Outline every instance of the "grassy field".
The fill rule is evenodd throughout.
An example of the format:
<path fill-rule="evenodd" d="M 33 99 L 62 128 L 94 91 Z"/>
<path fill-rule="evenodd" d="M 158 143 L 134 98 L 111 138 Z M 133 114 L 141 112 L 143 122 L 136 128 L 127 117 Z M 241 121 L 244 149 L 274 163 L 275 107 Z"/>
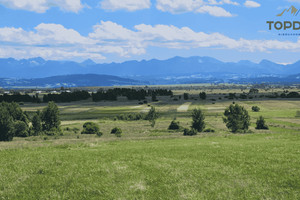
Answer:
<path fill-rule="evenodd" d="M 51 141 L 33 141 L 30 147 L 22 147 L 0 151 L 0 199 L 7 199 L 300 199 L 300 143 L 298 134 L 259 134 L 249 135 L 203 135 L 186 138 L 182 137 L 159 139 L 129 140 L 123 139 L 115 141 L 107 141 L 97 138 L 87 138 L 83 141 L 73 141 L 68 143 L 60 144 Z"/>
<path fill-rule="evenodd" d="M 193 99 L 173 101 L 170 97 L 158 97 L 159 101 L 141 105 L 136 101 L 121 100 L 114 102 L 100 102 L 96 103 L 88 101 L 58 104 L 61 114 L 63 135 L 57 136 L 40 136 L 24 138 L 16 138 L 11 142 L 0 142 L 0 199 L 300 199 L 300 100 L 276 99 L 248 100 L 234 101 L 246 108 L 251 116 L 250 134 L 233 134 L 228 131 L 222 120 L 223 111 L 230 105 L 232 101 L 217 98 L 214 90 L 209 95 L 207 102 Z M 182 126 L 188 128 L 191 124 L 191 111 L 195 108 L 200 108 L 205 112 L 207 128 L 215 129 L 215 133 L 201 133 L 196 136 L 188 137 L 183 136 L 181 131 L 168 131 L 167 128 L 175 116 Z M 157 121 L 155 127 L 151 127 L 149 121 L 123 121 L 114 119 L 116 115 L 141 112 L 146 113 L 151 105 L 155 106 L 161 117 Z M 82 125 L 88 121 L 92 121 L 97 123 L 104 134 L 101 138 L 94 135 L 80 135 Z M 255 121 L 261 115 L 265 117 L 270 130 L 259 131 L 255 129 Z M 24 104 L 21 108 L 29 113 L 44 108 L 45 104 Z M 109 131 L 116 126 L 123 130 L 122 138 L 117 138 Z M 260 112 L 252 112 L 251 107 L 255 105 L 260 106 Z M 176 91 L 176 95 L 181 95 L 180 91 Z M 78 129 L 77 133 L 73 132 L 74 128 Z M 198 91 L 188 91 L 192 94 Z M 210 101 L 211 97 L 217 101 Z"/>

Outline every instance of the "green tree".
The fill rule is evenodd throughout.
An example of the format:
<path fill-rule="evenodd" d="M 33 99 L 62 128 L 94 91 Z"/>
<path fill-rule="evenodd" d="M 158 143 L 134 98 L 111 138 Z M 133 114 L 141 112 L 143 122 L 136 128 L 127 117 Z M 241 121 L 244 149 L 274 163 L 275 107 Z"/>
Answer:
<path fill-rule="evenodd" d="M 256 129 L 269 129 L 267 125 L 266 124 L 265 120 L 263 116 L 260 116 L 257 120 L 256 125 Z"/>
<path fill-rule="evenodd" d="M 24 123 L 26 122 L 21 121 L 17 121 L 13 123 L 13 127 L 12 130 L 14 134 L 14 136 L 19 137 L 28 137 L 29 135 L 29 129 L 28 124 Z"/>
<path fill-rule="evenodd" d="M 158 114 L 156 111 L 155 107 L 151 106 L 151 108 L 147 114 L 145 118 L 145 119 L 150 121 L 151 122 L 151 126 L 153 127 L 155 126 L 155 122 L 159 115 Z"/>
<path fill-rule="evenodd" d="M 168 128 L 170 130 L 176 130 L 180 129 L 180 125 L 178 121 L 175 121 L 175 118 L 171 123 Z"/>
<path fill-rule="evenodd" d="M 41 114 L 39 110 L 35 113 L 35 114 L 32 119 L 32 124 L 33 134 L 36 135 L 40 135 L 42 131 L 42 127 Z"/>
<path fill-rule="evenodd" d="M 226 123 L 227 128 L 231 130 L 234 134 L 235 133 L 239 131 L 244 131 L 248 130 L 250 123 L 250 117 L 247 110 L 243 107 L 238 105 L 239 104 L 232 104 L 225 110 L 224 115 L 225 116 L 223 119 L 224 123 Z"/>
<path fill-rule="evenodd" d="M 103 135 L 101 134 L 100 133 L 100 129 L 98 125 L 96 123 L 92 122 L 86 122 L 85 124 L 84 122 L 83 128 L 83 132 L 82 130 L 81 134 L 92 134 Z"/>
<path fill-rule="evenodd" d="M 199 97 L 203 100 L 207 99 L 206 98 L 206 93 L 204 92 L 200 92 Z"/>
<path fill-rule="evenodd" d="M 12 118 L 13 121 L 22 121 L 26 123 L 26 124 L 28 123 L 28 119 L 27 117 L 22 110 L 18 104 L 14 102 L 10 103 L 2 102 L 1 105 L 6 108 Z"/>
<path fill-rule="evenodd" d="M 53 101 L 49 102 L 47 107 L 43 109 L 42 115 L 42 119 L 43 129 L 45 131 L 51 131 L 58 132 L 60 129 L 60 122 L 61 124 L 59 117 L 59 111 L 57 106 Z"/>
<path fill-rule="evenodd" d="M 13 120 L 8 111 L 7 108 L 2 105 L 0 105 L 0 141 L 12 141 L 14 135 L 12 130 L 13 124 Z"/>
<path fill-rule="evenodd" d="M 188 93 L 184 93 L 183 97 L 184 95 L 184 100 L 188 100 L 189 98 L 189 94 Z"/>
<path fill-rule="evenodd" d="M 193 120 L 192 125 L 192 129 L 194 129 L 198 131 L 198 132 L 202 132 L 204 130 L 205 126 L 205 121 L 204 123 L 205 117 L 201 109 L 194 109 L 192 112 L 192 118 Z"/>

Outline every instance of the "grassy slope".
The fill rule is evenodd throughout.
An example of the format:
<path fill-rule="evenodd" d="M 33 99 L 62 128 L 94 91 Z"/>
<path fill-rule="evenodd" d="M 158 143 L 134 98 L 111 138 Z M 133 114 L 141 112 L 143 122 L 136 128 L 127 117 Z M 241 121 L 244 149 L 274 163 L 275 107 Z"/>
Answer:
<path fill-rule="evenodd" d="M 0 199 L 156 199 L 300 199 L 300 144 L 299 140 L 300 122 L 296 115 L 300 108 L 300 102 L 296 100 L 283 100 L 235 101 L 247 108 L 251 117 L 251 130 L 255 134 L 241 135 L 230 135 L 222 119 L 223 110 L 233 101 L 218 100 L 214 105 L 210 100 L 205 102 L 201 101 L 187 100 L 192 103 L 187 113 L 176 113 L 177 108 L 187 101 L 174 101 L 167 97 L 153 104 L 161 114 L 161 118 L 157 122 L 155 128 L 151 128 L 148 121 L 111 121 L 115 115 L 133 112 L 140 112 L 148 105 L 138 106 L 137 101 L 119 102 L 87 102 L 59 104 L 61 113 L 63 131 L 67 127 L 81 129 L 84 122 L 93 121 L 100 125 L 100 130 L 105 133 L 100 139 L 93 136 L 79 136 L 71 131 L 64 131 L 64 136 L 50 137 L 44 141 L 44 137 L 16 138 L 10 143 L 0 143 Z M 213 128 L 217 133 L 206 134 L 195 137 L 183 137 L 181 131 L 169 132 L 166 129 L 175 115 L 182 126 L 189 127 L 191 122 L 190 114 L 192 109 L 199 107 L 205 111 L 207 128 Z M 254 129 L 256 119 L 262 114 L 265 118 L 271 130 L 265 131 L 259 131 Z M 116 126 L 121 127 L 124 133 L 121 140 L 110 134 L 110 130 Z M 31 112 L 44 107 L 46 105 L 26 104 L 23 109 Z M 261 108 L 261 112 L 257 113 L 251 111 L 252 105 L 257 105 Z"/>
<path fill-rule="evenodd" d="M 102 141 L 57 145 L 51 145 L 43 147 L 37 147 L 6 149 L 0 150 L 0 199 L 136 199 L 285 199 L 300 199 L 300 193 L 300 143 L 298 134 L 253 134 L 251 135 L 236 135 L 184 137 L 172 139 L 139 140 Z"/>

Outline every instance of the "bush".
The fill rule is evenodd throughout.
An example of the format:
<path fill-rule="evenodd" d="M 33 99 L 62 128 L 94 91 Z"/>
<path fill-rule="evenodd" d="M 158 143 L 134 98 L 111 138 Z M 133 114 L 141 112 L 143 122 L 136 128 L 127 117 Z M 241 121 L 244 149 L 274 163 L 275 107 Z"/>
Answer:
<path fill-rule="evenodd" d="M 252 111 L 255 112 L 259 112 L 260 110 L 261 109 L 257 106 L 252 106 Z"/>
<path fill-rule="evenodd" d="M 196 132 L 198 131 L 192 128 L 193 129 L 189 129 L 185 128 L 184 131 L 183 135 L 186 136 L 190 136 L 197 135 L 198 132 Z"/>
<path fill-rule="evenodd" d="M 171 130 L 176 130 L 180 129 L 180 127 L 179 122 L 178 122 L 174 120 L 173 120 L 169 126 L 168 129 Z"/>
<path fill-rule="evenodd" d="M 82 130 L 81 134 L 96 134 L 98 135 L 100 131 L 99 132 L 99 127 L 96 123 L 92 122 L 86 122 L 85 124 L 84 122 L 83 128 L 83 132 Z"/>
<path fill-rule="evenodd" d="M 231 105 L 225 110 L 224 115 L 225 116 L 223 119 L 224 123 L 226 123 L 227 128 L 231 130 L 234 134 L 235 133 L 238 131 L 244 131 L 244 132 L 249 129 L 248 128 L 250 124 L 250 117 L 247 111 L 244 107 L 240 106 L 237 104 Z"/>
<path fill-rule="evenodd" d="M 201 109 L 194 109 L 192 113 L 192 117 L 193 121 L 192 124 L 192 128 L 198 131 L 198 132 L 202 132 L 203 131 L 205 127 L 205 123 L 204 121 L 205 117 Z"/>
<path fill-rule="evenodd" d="M 99 131 L 99 132 L 96 133 L 97 136 L 100 137 L 104 134 L 103 133 Z"/>
<path fill-rule="evenodd" d="M 111 130 L 111 134 L 115 134 L 117 138 L 118 137 L 121 137 L 122 133 L 122 132 L 121 128 L 116 127 Z"/>
<path fill-rule="evenodd" d="M 121 128 L 116 127 L 111 130 L 111 134 L 121 134 L 122 132 Z"/>
<path fill-rule="evenodd" d="M 256 129 L 261 130 L 259 129 L 263 129 L 268 130 L 269 129 L 267 125 L 265 124 L 265 120 L 261 115 L 257 120 L 256 125 Z"/>
<path fill-rule="evenodd" d="M 209 129 L 206 129 L 202 132 L 213 132 L 214 134 L 215 130 L 213 129 L 207 128 Z"/>

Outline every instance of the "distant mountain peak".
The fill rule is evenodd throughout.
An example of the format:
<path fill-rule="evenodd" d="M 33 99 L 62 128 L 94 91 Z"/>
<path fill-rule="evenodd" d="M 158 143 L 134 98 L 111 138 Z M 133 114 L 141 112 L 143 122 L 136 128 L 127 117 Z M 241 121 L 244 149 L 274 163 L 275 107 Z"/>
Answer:
<path fill-rule="evenodd" d="M 87 65 L 95 65 L 96 64 L 92 59 L 88 59 L 84 61 L 80 64 Z"/>

